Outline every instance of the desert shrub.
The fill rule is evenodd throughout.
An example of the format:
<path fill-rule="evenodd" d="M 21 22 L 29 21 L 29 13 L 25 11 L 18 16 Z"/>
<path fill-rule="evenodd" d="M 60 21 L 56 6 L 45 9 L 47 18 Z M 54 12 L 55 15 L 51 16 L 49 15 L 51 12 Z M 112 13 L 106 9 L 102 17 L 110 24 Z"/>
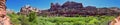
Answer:
<path fill-rule="evenodd" d="M 52 17 L 48 17 L 36 16 L 36 13 L 33 12 L 28 15 L 27 16 L 14 14 L 8 14 L 9 17 L 10 15 L 11 20 L 14 25 L 108 25 L 108 22 L 112 20 L 112 19 L 116 17 L 112 16 L 88 16 L 84 17 L 80 16 L 76 17 L 60 17 L 62 16 L 58 17 L 60 16 Z"/>
<path fill-rule="evenodd" d="M 114 18 L 113 16 L 105 16 L 103 17 L 99 16 L 101 17 L 90 16 L 88 17 L 39 17 L 40 19 L 38 20 L 42 20 L 44 22 L 48 22 L 52 23 L 56 25 L 108 25 L 108 22 Z"/>
<path fill-rule="evenodd" d="M 10 14 L 7 14 L 10 18 L 12 24 L 15 25 L 21 25 L 20 22 L 19 18 L 20 16 L 14 13 Z"/>

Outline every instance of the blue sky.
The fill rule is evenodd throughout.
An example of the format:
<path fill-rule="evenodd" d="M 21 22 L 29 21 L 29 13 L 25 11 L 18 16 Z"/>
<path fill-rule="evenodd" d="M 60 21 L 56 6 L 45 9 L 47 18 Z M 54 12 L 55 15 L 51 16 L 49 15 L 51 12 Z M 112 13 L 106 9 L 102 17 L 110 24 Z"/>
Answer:
<path fill-rule="evenodd" d="M 62 4 L 61 5 L 67 1 L 72 1 L 76 2 L 81 3 L 85 6 L 90 6 L 103 7 L 119 7 L 120 9 L 120 0 L 7 0 L 6 5 L 8 10 L 9 9 L 10 9 L 16 12 L 19 12 L 22 6 L 23 8 L 23 6 L 28 4 L 31 5 L 33 7 L 39 8 L 41 10 L 49 9 L 50 7 L 50 3 L 53 3 L 51 2 L 56 3 Z"/>

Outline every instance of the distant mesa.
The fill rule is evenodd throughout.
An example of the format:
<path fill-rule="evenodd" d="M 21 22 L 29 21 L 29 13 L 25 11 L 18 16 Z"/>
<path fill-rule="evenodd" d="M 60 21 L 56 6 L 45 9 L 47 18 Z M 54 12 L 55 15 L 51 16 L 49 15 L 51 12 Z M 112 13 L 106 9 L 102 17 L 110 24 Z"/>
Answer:
<path fill-rule="evenodd" d="M 37 15 L 41 15 L 54 16 L 65 16 L 70 17 L 78 15 L 84 15 L 82 16 L 86 15 L 84 16 L 89 15 L 93 15 L 91 16 L 98 15 L 118 15 L 120 13 L 120 9 L 116 7 L 104 8 L 96 8 L 95 6 L 91 6 L 83 7 L 82 3 L 73 2 L 71 1 L 72 2 L 68 1 L 66 2 L 62 5 L 61 5 L 58 3 L 51 3 L 50 9 L 46 10 L 37 10 L 37 8 L 32 7 L 28 5 L 21 8 L 20 13 L 24 14 L 26 14 L 24 15 L 29 14 L 30 11 L 35 11 L 39 14 Z"/>

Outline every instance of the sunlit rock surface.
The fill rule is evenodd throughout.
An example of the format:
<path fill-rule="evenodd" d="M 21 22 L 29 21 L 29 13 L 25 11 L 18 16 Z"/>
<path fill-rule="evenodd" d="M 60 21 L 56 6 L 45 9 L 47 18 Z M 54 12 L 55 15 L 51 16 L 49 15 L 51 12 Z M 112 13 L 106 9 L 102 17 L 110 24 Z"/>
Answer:
<path fill-rule="evenodd" d="M 22 14 L 26 15 L 33 11 L 36 12 L 40 11 L 36 8 L 34 7 L 29 6 L 31 5 L 26 5 L 22 7 L 19 13 Z"/>
<path fill-rule="evenodd" d="M 6 7 L 5 3 L 6 5 L 6 0 L 0 0 L 0 25 L 11 25 L 10 20 L 11 19 L 7 16 L 6 15 Z"/>

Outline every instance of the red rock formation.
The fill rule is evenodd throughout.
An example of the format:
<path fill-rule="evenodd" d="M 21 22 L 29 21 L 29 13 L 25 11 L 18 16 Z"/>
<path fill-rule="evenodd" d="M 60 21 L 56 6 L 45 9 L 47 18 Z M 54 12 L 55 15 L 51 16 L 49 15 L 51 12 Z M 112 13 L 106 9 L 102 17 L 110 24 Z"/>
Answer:
<path fill-rule="evenodd" d="M 57 2 L 56 4 L 52 3 L 51 4 L 51 8 L 49 9 L 53 10 L 57 10 L 58 8 L 62 8 L 61 7 Z"/>
<path fill-rule="evenodd" d="M 10 20 L 11 19 L 7 16 L 6 15 L 6 4 L 5 6 L 6 0 L 0 0 L 0 25 L 11 25 Z"/>
<path fill-rule="evenodd" d="M 69 2 L 65 2 L 62 6 L 64 8 L 83 8 L 83 7 L 82 3 L 71 2 L 67 1 Z"/>
<path fill-rule="evenodd" d="M 52 3 L 51 4 L 50 10 L 56 10 L 64 8 L 83 8 L 83 7 L 82 3 L 71 2 L 67 1 L 69 2 L 65 2 L 63 5 L 59 5 L 57 2 L 56 4 Z"/>
<path fill-rule="evenodd" d="M 63 15 L 66 16 L 69 15 L 69 16 L 74 16 L 75 14 L 79 14 L 79 15 L 115 15 L 116 14 L 117 15 L 117 13 L 119 13 L 120 12 L 120 9 L 115 7 L 114 8 L 97 8 L 95 6 L 87 6 L 87 7 L 83 7 L 82 3 L 77 3 L 77 2 L 70 2 L 70 1 L 66 2 L 63 5 L 60 6 L 60 5 L 57 4 L 58 5 L 51 3 L 51 7 L 50 10 L 53 10 L 53 11 L 49 11 L 50 14 L 52 12 L 51 16 L 53 13 L 58 15 Z M 54 11 L 54 12 L 53 11 Z"/>
<path fill-rule="evenodd" d="M 26 6 L 22 7 L 19 13 L 22 14 L 26 15 L 30 13 L 32 11 L 36 12 L 40 11 L 36 8 L 32 7 L 29 5 L 24 5 Z"/>
<path fill-rule="evenodd" d="M 60 16 L 69 16 L 82 15 L 118 15 L 116 14 L 120 13 L 120 9 L 118 8 L 113 7 L 115 8 L 96 8 L 95 6 L 91 6 L 83 7 L 82 3 L 72 2 L 68 2 L 70 1 L 66 2 L 62 5 L 60 5 L 57 3 L 53 4 L 55 3 L 51 3 L 50 9 L 46 10 L 42 10 L 42 13 L 40 10 L 38 13 L 39 15 L 43 15 L 43 14 L 51 16 L 49 15 L 53 16 L 57 16 L 55 15 Z M 28 10 L 32 8 L 28 6 L 29 7 L 23 7 L 20 12 L 23 14 L 27 14 L 30 13 L 28 12 L 32 10 L 30 10 Z M 33 8 L 32 11 L 33 9 L 34 10 Z"/>

